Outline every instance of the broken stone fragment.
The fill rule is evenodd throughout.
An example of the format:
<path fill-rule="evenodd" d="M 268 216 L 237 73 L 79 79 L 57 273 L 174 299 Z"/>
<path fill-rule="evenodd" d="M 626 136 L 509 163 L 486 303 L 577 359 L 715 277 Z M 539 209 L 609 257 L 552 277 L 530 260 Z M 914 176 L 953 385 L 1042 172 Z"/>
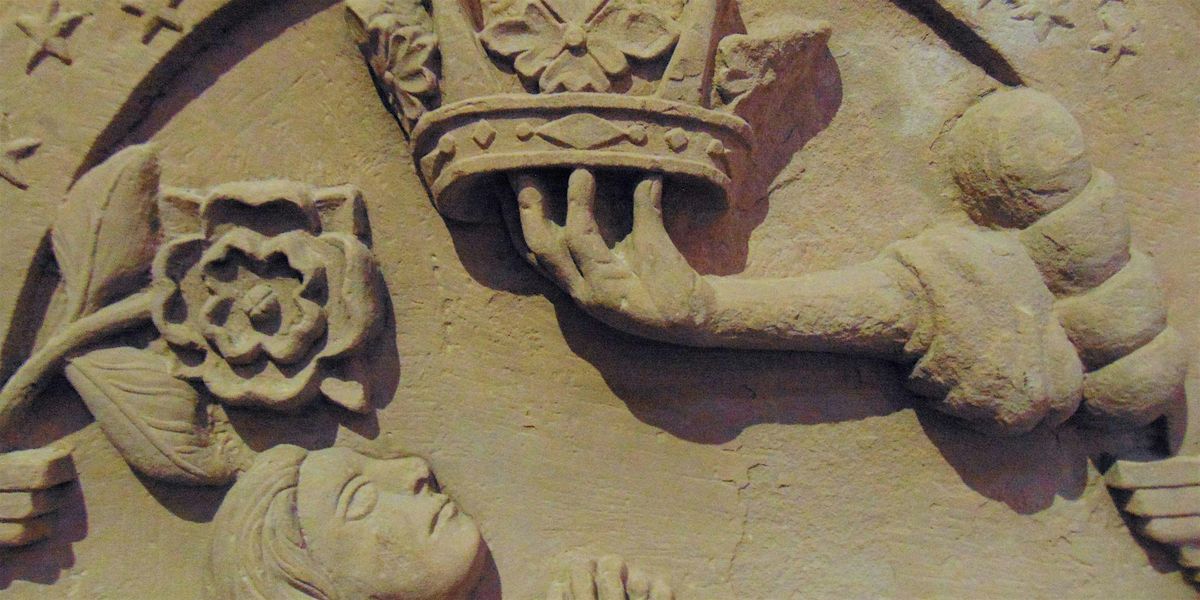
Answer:
<path fill-rule="evenodd" d="M 826 50 L 831 31 L 830 25 L 822 21 L 799 21 L 784 19 L 776 22 L 763 31 L 752 34 L 735 34 L 723 38 L 717 47 L 713 106 L 741 114 L 753 114 L 758 107 L 777 109 L 781 95 L 792 94 L 811 73 L 816 57 Z"/>

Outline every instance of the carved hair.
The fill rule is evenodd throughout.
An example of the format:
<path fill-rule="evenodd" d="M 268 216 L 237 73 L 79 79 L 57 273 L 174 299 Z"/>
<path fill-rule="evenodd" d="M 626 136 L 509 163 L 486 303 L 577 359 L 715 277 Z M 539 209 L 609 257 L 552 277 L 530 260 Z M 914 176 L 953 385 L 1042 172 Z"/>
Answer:
<path fill-rule="evenodd" d="M 230 490 L 215 517 L 208 576 L 209 597 L 224 599 L 268 600 L 314 598 L 321 600 L 338 600 L 332 578 L 308 555 L 307 546 L 296 512 L 296 496 L 300 467 L 309 453 L 296 446 L 282 445 L 263 453 Z"/>

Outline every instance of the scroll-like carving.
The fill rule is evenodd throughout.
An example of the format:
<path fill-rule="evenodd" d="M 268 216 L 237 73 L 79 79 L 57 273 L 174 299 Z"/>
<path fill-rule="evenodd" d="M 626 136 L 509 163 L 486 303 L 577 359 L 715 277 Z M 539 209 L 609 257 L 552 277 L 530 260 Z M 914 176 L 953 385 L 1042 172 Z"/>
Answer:
<path fill-rule="evenodd" d="M 1084 421 L 1100 427 L 1141 427 L 1181 399 L 1183 368 L 1178 336 L 1167 327 L 1163 299 L 1148 259 L 1130 250 L 1128 225 L 1115 184 L 1088 161 L 1079 125 L 1055 100 L 1028 89 L 994 93 L 968 111 L 951 132 L 949 160 L 964 208 L 979 227 L 939 226 L 887 249 L 878 259 L 852 268 L 789 279 L 749 281 L 700 276 L 676 249 L 662 222 L 663 188 L 691 181 L 690 192 L 724 199 L 743 172 L 755 134 L 739 110 L 764 111 L 766 93 L 795 84 L 787 67 L 798 73 L 826 47 L 828 25 L 808 23 L 718 39 L 722 1 L 655 4 L 612 0 L 578 4 L 539 0 L 471 5 L 449 0 L 429 2 L 429 21 L 442 39 L 443 97 L 408 130 L 412 148 L 440 211 L 449 218 L 480 221 L 492 212 L 485 202 L 507 178 L 517 201 L 498 198 L 517 249 L 589 313 L 616 328 L 648 338 L 689 345 L 860 353 L 882 356 L 912 367 L 909 387 L 941 409 L 987 432 L 1012 434 L 1059 423 L 1082 411 Z M 632 229 L 624 239 L 605 239 L 594 208 L 598 197 L 632 194 Z M 348 3 L 352 15 L 363 22 L 398 9 L 363 0 Z M 375 66 L 374 74 L 388 92 L 387 73 Z M 608 18 L 628 25 L 618 31 L 607 28 Z M 565 224 L 555 219 L 565 203 Z"/>
<path fill-rule="evenodd" d="M 1105 474 L 1108 485 L 1115 490 L 1124 510 L 1133 518 L 1139 533 L 1157 542 L 1175 549 L 1180 564 L 1194 581 L 1200 582 L 1200 458 L 1193 456 L 1183 456 L 1154 462 L 1119 461 Z"/>

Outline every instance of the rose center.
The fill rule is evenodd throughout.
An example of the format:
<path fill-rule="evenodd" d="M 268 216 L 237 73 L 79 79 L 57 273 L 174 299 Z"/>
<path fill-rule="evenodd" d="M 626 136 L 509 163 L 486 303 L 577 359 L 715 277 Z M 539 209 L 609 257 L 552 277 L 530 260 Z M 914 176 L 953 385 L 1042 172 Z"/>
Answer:
<path fill-rule="evenodd" d="M 272 287 L 265 283 L 261 283 L 250 289 L 242 299 L 242 309 L 255 327 L 261 330 L 278 324 L 281 316 L 282 308 L 278 295 Z"/>
<path fill-rule="evenodd" d="M 577 24 L 572 23 L 567 25 L 563 38 L 564 45 L 569 49 L 574 50 L 582 49 L 586 46 L 587 36 L 586 32 Z"/>

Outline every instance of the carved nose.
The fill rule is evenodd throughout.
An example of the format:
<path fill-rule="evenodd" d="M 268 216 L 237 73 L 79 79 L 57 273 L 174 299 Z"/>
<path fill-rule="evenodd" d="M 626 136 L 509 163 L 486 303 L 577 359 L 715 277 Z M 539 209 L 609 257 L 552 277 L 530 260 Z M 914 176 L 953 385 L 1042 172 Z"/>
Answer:
<path fill-rule="evenodd" d="M 429 465 L 425 460 L 415 457 L 405 459 L 403 480 L 407 489 L 415 495 L 434 493 L 438 491 L 437 484 Z"/>

